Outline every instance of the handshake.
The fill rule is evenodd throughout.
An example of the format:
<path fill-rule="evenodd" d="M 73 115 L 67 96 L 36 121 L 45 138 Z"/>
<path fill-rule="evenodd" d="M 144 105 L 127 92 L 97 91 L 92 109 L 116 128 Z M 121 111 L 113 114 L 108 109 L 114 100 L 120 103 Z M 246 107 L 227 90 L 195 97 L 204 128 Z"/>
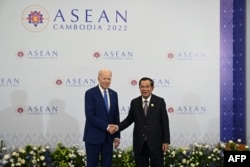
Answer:
<path fill-rule="evenodd" d="M 119 129 L 118 125 L 113 124 L 109 124 L 107 131 L 111 134 L 112 134 L 116 133 Z"/>

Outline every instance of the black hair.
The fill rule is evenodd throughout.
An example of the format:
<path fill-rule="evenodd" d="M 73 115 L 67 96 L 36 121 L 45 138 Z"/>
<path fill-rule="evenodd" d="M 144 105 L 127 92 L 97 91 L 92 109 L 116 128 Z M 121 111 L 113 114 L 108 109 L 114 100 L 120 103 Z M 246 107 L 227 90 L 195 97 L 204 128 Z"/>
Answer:
<path fill-rule="evenodd" d="M 142 77 L 144 78 L 141 78 L 139 82 L 139 87 L 141 85 L 141 81 L 144 81 L 149 80 L 152 88 L 153 86 L 154 88 L 154 81 L 150 78 L 146 77 Z"/>

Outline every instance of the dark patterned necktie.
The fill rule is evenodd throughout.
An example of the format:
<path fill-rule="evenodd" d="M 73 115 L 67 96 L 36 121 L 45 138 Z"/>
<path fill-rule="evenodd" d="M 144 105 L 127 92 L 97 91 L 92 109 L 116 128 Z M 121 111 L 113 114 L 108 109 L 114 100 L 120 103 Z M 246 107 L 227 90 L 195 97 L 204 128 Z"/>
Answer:
<path fill-rule="evenodd" d="M 145 116 L 147 115 L 148 105 L 148 101 L 146 100 L 144 100 L 144 109 L 143 107 Z"/>

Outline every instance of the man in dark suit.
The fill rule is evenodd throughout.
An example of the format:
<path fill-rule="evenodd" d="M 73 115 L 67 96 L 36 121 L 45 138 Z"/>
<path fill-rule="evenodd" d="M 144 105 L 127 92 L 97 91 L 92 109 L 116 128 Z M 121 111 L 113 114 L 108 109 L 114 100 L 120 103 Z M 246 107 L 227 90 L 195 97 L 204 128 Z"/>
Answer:
<path fill-rule="evenodd" d="M 120 141 L 120 133 L 118 132 L 111 134 L 114 127 L 110 124 L 119 124 L 120 120 L 119 119 L 119 114 L 118 97 L 117 93 L 113 90 L 109 88 L 111 83 L 112 73 L 109 69 L 101 69 L 98 73 L 98 80 L 99 84 L 97 86 L 90 89 L 85 92 L 85 115 L 86 119 L 83 140 L 85 141 L 85 145 L 87 157 L 87 167 L 97 167 L 101 156 L 101 167 L 111 167 L 112 165 L 113 149 L 113 145 L 118 148 Z M 105 90 L 107 97 L 107 103 L 105 103 Z"/>
<path fill-rule="evenodd" d="M 135 162 L 137 167 L 148 167 L 150 161 L 151 167 L 163 167 L 163 153 L 166 152 L 170 143 L 170 137 L 169 122 L 168 115 L 166 109 L 166 105 L 164 99 L 153 94 L 154 84 L 152 79 L 145 77 L 139 81 L 139 87 L 141 95 L 131 101 L 129 112 L 127 117 L 120 123 L 118 127 L 119 131 L 123 130 L 133 123 L 134 123 L 133 138 L 133 147 L 135 155 Z M 146 104 L 144 104 L 144 100 L 148 100 Z"/>

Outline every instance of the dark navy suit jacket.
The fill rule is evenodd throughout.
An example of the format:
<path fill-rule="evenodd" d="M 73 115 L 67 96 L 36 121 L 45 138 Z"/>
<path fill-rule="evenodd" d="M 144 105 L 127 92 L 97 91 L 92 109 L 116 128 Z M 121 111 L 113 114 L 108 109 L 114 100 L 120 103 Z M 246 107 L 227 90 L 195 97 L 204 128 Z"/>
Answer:
<path fill-rule="evenodd" d="M 97 86 L 90 89 L 85 92 L 85 115 L 86 119 L 83 140 L 88 143 L 93 144 L 102 144 L 105 142 L 112 142 L 113 144 L 113 139 L 116 138 L 120 138 L 120 132 L 118 132 L 112 135 L 107 132 L 108 123 L 109 124 L 119 124 L 120 120 L 119 115 L 118 96 L 116 92 L 112 89 L 108 89 L 108 91 L 110 99 L 110 109 L 108 112 L 107 109 L 106 109 L 102 93 L 99 88 L 99 86 Z"/>

